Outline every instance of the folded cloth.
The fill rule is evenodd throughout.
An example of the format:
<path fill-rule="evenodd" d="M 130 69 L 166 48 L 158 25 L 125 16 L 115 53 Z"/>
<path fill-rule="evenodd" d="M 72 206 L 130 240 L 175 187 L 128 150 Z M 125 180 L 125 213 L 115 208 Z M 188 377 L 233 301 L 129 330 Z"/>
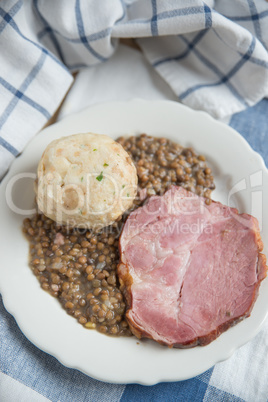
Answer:
<path fill-rule="evenodd" d="M 256 103 L 268 94 L 268 3 L 263 0 L 241 0 L 209 1 L 205 2 L 198 0 L 71 0 L 67 2 L 63 0 L 29 0 L 25 3 L 21 0 L 3 0 L 0 4 L 0 148 L 0 177 L 4 174 L 14 157 L 20 153 L 28 141 L 45 123 L 57 108 L 72 82 L 71 72 L 80 69 L 84 66 L 92 66 L 105 61 L 114 53 L 119 38 L 139 38 L 138 42 L 145 56 L 167 82 L 181 101 L 196 109 L 203 109 L 217 117 L 222 117 L 232 114 Z"/>

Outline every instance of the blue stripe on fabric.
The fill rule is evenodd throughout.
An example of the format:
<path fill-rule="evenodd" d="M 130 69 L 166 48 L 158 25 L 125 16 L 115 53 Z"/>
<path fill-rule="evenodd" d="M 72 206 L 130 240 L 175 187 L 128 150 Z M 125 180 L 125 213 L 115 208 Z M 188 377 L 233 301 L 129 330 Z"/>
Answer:
<path fill-rule="evenodd" d="M 216 74 L 221 78 L 220 81 L 214 83 L 202 84 L 197 85 L 187 90 L 179 95 L 178 96 L 181 100 L 188 96 L 193 92 L 202 88 L 207 87 L 211 87 L 220 85 L 225 84 L 228 88 L 233 94 L 243 105 L 248 106 L 248 104 L 233 86 L 229 81 L 232 76 L 240 69 L 247 60 L 249 60 L 254 50 L 256 43 L 256 39 L 253 37 L 252 41 L 247 52 L 243 55 L 238 63 L 230 70 L 228 74 L 224 75 L 221 72 L 216 66 L 203 56 L 200 52 L 193 48 L 193 50 L 199 59 L 209 68 Z M 186 40 L 182 35 L 182 39 L 186 41 Z"/>
<path fill-rule="evenodd" d="M 175 56 L 168 57 L 163 59 L 159 60 L 152 64 L 154 66 L 152 67 L 157 67 L 162 64 L 167 62 L 174 61 L 179 61 L 186 57 L 191 51 L 200 41 L 205 35 L 208 31 L 209 30 L 203 30 L 199 32 L 191 42 L 189 42 L 188 47 L 186 50 L 179 55 Z"/>
<path fill-rule="evenodd" d="M 48 33 L 50 33 L 50 38 L 60 58 L 64 64 L 66 64 L 65 57 L 64 59 L 63 53 L 60 46 L 58 41 L 53 32 L 53 30 L 52 30 Z M 49 26 L 48 22 L 42 14 L 39 8 L 38 4 L 38 0 L 33 0 L 33 4 L 40 19 L 46 27 L 50 27 Z"/>
<path fill-rule="evenodd" d="M 3 21 L 0 24 L 0 35 L 2 32 L 9 23 L 9 22 L 16 14 L 19 11 L 23 4 L 22 0 L 19 0 L 7 13 L 6 11 L 6 15 L 3 17 Z"/>
<path fill-rule="evenodd" d="M 192 93 L 198 90 L 203 88 L 219 86 L 220 85 L 224 83 L 221 81 L 217 81 L 219 82 L 212 83 L 200 84 L 193 87 L 178 95 L 178 97 L 181 101 Z M 236 96 L 237 99 L 245 106 L 249 106 L 247 102 L 240 96 Z M 229 90 L 230 90 L 230 86 L 225 83 Z M 233 92 L 232 89 L 231 92 Z"/>
<path fill-rule="evenodd" d="M 209 7 L 206 5 L 204 5 L 205 19 L 205 28 L 209 29 L 210 28 L 212 27 L 212 18 L 211 11 L 210 7 Z"/>
<path fill-rule="evenodd" d="M 89 50 L 92 55 L 102 62 L 108 60 L 108 58 L 106 58 L 101 55 L 92 48 L 88 42 L 86 37 L 85 34 L 84 26 L 81 11 L 80 4 L 80 0 L 76 0 L 75 6 L 75 10 L 77 25 L 78 30 L 82 44 Z"/>
<path fill-rule="evenodd" d="M 233 21 L 251 21 L 259 20 L 268 16 L 268 10 L 266 10 L 260 13 L 255 14 L 248 16 L 224 16 L 227 18 Z"/>
<path fill-rule="evenodd" d="M 32 44 L 40 50 L 45 54 L 49 56 L 52 60 L 58 64 L 65 70 L 69 72 L 67 67 L 57 58 L 50 52 L 49 51 L 45 49 L 37 43 L 33 41 L 28 38 L 22 33 L 17 25 L 13 19 L 11 19 L 9 20 L 9 24 L 23 39 Z M 4 9 L 0 7 L 0 16 L 1 16 L 5 18 L 5 10 L 2 10 Z"/>
<path fill-rule="evenodd" d="M 2 146 L 3 147 L 13 155 L 16 157 L 19 153 L 20 152 L 9 143 L 6 141 L 0 136 L 0 146 Z"/>
<path fill-rule="evenodd" d="M 8 119 L 18 103 L 20 99 L 25 102 L 45 116 L 48 120 L 51 117 L 48 111 L 40 105 L 24 95 L 24 93 L 37 75 L 41 69 L 47 56 L 42 52 L 38 61 L 31 71 L 18 90 L 13 87 L 8 83 L 4 79 L 0 78 L 0 83 L 7 89 L 14 94 L 14 96 L 2 114 L 0 120 L 0 130 Z"/>
<path fill-rule="evenodd" d="M 268 62 L 267 62 L 264 60 L 259 59 L 254 57 L 251 57 L 249 60 L 249 62 L 251 62 L 267 69 L 268 69 Z M 242 56 L 242 55 L 240 52 L 239 54 Z"/>
<path fill-rule="evenodd" d="M 254 1 L 250 0 L 247 0 L 251 14 L 252 15 L 257 16 L 257 18 L 252 19 L 254 27 L 255 32 L 257 37 L 263 45 L 263 42 L 261 28 L 259 20 L 258 11 L 255 5 Z"/>
<path fill-rule="evenodd" d="M 90 42 L 96 41 L 104 38 L 108 36 L 111 32 L 112 28 L 110 27 L 109 27 L 105 29 L 87 36 L 85 36 L 86 40 Z M 74 42 L 77 43 L 82 41 L 80 39 L 76 39 Z"/>
<path fill-rule="evenodd" d="M 173 18 L 178 16 L 182 16 L 198 14 L 203 14 L 204 12 L 204 7 L 185 7 L 187 8 L 180 9 L 176 9 L 169 11 L 165 11 L 157 15 L 158 20 L 165 19 Z"/>
<path fill-rule="evenodd" d="M 64 39 L 71 43 L 81 43 L 81 39 L 79 38 L 69 38 L 63 35 L 57 30 L 50 27 L 47 27 L 40 31 L 37 36 L 39 40 L 43 38 L 46 34 L 51 32 L 52 31 L 56 34 L 61 36 Z M 112 28 L 110 27 L 90 35 L 86 36 L 86 40 L 89 42 L 97 41 L 106 37 L 111 33 Z"/>
<path fill-rule="evenodd" d="M 158 31 L 157 18 L 158 20 L 157 13 L 157 0 L 151 0 L 152 8 L 152 13 L 151 26 L 151 30 L 152 36 L 158 36 Z"/>
<path fill-rule="evenodd" d="M 207 383 L 203 382 L 201 378 L 197 377 L 189 380 L 179 382 L 161 383 L 156 385 L 152 387 L 147 387 L 140 385 L 135 384 L 127 385 L 121 398 L 120 402 L 154 401 L 155 402 L 171 401 L 178 402 L 187 402 L 202 401 L 206 393 L 208 387 Z M 212 368 L 206 372 L 209 378 L 211 377 L 213 370 Z"/>

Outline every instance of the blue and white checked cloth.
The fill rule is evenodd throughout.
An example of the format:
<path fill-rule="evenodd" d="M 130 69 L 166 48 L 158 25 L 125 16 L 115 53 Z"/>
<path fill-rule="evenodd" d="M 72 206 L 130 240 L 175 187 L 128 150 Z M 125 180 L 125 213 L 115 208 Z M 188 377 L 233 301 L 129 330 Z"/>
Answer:
<path fill-rule="evenodd" d="M 14 158 L 54 112 L 72 82 L 72 77 L 68 70 L 73 71 L 85 65 L 93 66 L 79 74 L 74 85 L 63 106 L 60 117 L 93 103 L 116 99 L 128 99 L 134 96 L 161 99 L 166 98 L 174 100 L 180 96 L 186 104 L 222 117 L 256 103 L 267 95 L 268 4 L 265 0 L 253 1 L 224 0 L 215 2 L 158 0 L 122 1 L 113 0 L 79 1 L 70 0 L 22 1 L 1 0 L 0 5 L 0 178 Z M 5 311 L 0 295 L 0 402 L 49 402 L 125 401 L 232 402 L 267 402 L 268 395 L 268 321 L 254 339 L 236 352 L 228 361 L 220 363 L 202 375 L 187 381 L 161 384 L 151 387 L 136 385 L 117 385 L 107 384 L 94 380 L 75 370 L 63 367 L 56 359 L 39 350 L 24 337 L 11 315 Z M 231 117 L 230 125 L 239 131 L 262 156 L 268 165 L 268 100 L 264 100 L 253 107 Z M 146 37 L 138 40 L 149 63 L 145 62 L 140 53 L 120 46 L 115 52 L 117 37 Z M 107 63 L 98 64 L 114 54 Z M 159 72 L 166 83 L 158 76 L 155 70 Z"/>
<path fill-rule="evenodd" d="M 255 104 L 268 95 L 268 3 L 264 0 L 209 0 L 205 2 L 199 0 L 26 0 L 1 0 L 0 5 L 0 177 L 4 174 L 12 161 L 22 150 L 31 137 L 42 127 L 58 107 L 73 80 L 71 73 L 85 66 L 91 66 L 107 61 L 117 48 L 118 38 L 138 38 L 138 42 L 145 56 L 173 90 L 178 99 L 192 108 L 205 110 L 219 118 L 235 113 Z"/>

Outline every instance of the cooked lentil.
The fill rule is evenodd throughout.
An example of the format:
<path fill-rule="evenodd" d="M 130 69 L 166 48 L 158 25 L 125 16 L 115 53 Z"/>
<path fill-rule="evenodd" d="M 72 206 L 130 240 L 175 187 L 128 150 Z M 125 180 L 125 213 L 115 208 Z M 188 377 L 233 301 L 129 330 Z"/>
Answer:
<path fill-rule="evenodd" d="M 166 138 L 157 138 L 144 134 L 140 134 L 142 135 L 129 137 L 121 137 L 117 140 L 131 156 L 137 169 L 138 179 L 138 185 L 140 190 L 145 189 L 148 196 L 155 195 L 161 195 L 172 185 L 178 185 L 183 187 L 187 190 L 207 198 L 207 204 L 211 202 L 210 198 L 211 192 L 215 187 L 214 180 L 211 169 L 206 165 L 206 159 L 204 155 L 199 155 L 191 148 L 185 148 Z M 145 201 L 139 200 L 135 200 L 135 207 L 140 205 Z"/>
<path fill-rule="evenodd" d="M 86 328 L 95 329 L 102 333 L 113 335 L 132 335 L 124 318 L 125 305 L 116 274 L 116 268 L 119 260 L 118 239 L 124 222 L 131 211 L 127 211 L 122 218 L 112 225 L 97 233 L 87 230 L 72 229 L 58 225 L 44 215 L 37 214 L 30 218 L 25 219 L 23 223 L 23 230 L 30 243 L 30 267 L 38 279 L 42 288 L 58 299 L 64 309 Z M 199 155 L 191 148 L 185 148 L 165 138 L 157 138 L 143 134 L 131 138 L 120 137 L 117 141 L 122 145 L 132 158 L 137 168 L 139 195 L 135 200 L 132 210 L 142 205 L 147 198 L 152 195 L 161 195 L 173 184 L 182 186 L 188 190 L 207 198 L 207 203 L 211 202 L 210 198 L 211 192 L 215 187 L 211 169 L 207 166 L 205 156 Z"/>

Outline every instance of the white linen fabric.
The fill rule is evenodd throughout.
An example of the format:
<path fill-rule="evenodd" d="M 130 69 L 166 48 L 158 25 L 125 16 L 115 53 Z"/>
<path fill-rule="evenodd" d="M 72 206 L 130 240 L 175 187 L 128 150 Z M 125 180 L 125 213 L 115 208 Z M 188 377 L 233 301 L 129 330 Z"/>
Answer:
<path fill-rule="evenodd" d="M 0 4 L 0 179 L 12 161 L 23 149 L 26 144 L 54 113 L 71 84 L 73 79 L 71 73 L 87 66 L 93 66 L 107 61 L 114 54 L 119 38 L 138 38 L 138 42 L 144 54 L 150 63 L 170 86 L 179 100 L 191 107 L 204 110 L 219 118 L 232 114 L 256 103 L 268 95 L 268 3 L 263 0 L 236 0 L 214 1 L 188 0 L 71 0 L 67 1 L 61 0 L 2 0 Z"/>
<path fill-rule="evenodd" d="M 168 85 L 156 72 L 144 57 L 141 52 L 137 50 L 124 45 L 120 44 L 112 57 L 105 63 L 87 68 L 82 69 L 76 77 L 75 82 L 69 93 L 67 95 L 57 117 L 57 121 L 69 115 L 80 111 L 84 108 L 101 103 L 116 101 L 127 101 L 136 98 L 140 98 L 148 100 L 156 100 L 165 99 L 175 101 L 177 100 L 175 94 Z"/>

